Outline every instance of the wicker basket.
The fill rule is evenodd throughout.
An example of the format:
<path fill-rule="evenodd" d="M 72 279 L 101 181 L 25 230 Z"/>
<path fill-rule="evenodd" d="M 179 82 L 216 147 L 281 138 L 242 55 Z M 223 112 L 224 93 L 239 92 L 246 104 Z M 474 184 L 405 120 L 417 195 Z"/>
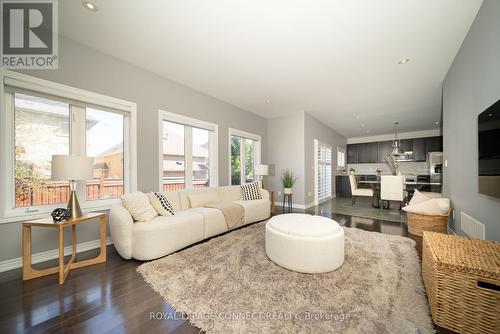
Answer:
<path fill-rule="evenodd" d="M 422 236 L 423 231 L 428 231 L 447 234 L 447 225 L 448 219 L 451 209 L 450 209 L 446 215 L 430 215 L 426 214 L 416 213 L 407 212 L 407 217 L 408 231 L 412 234 L 418 236 Z"/>
<path fill-rule="evenodd" d="M 500 242 L 479 240 L 424 231 L 423 240 L 422 273 L 425 287 L 434 323 L 442 327 L 461 333 L 500 333 Z"/>

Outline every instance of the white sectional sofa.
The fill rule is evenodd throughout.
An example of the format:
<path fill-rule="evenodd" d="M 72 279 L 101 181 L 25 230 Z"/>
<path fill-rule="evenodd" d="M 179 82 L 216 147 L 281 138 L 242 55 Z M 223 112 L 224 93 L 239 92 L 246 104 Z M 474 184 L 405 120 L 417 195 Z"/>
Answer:
<path fill-rule="evenodd" d="M 190 245 L 210 237 L 229 231 L 223 213 L 219 209 L 200 207 L 192 207 L 188 195 L 193 193 L 211 196 L 216 195 L 223 202 L 232 202 L 242 205 L 244 209 L 244 224 L 233 226 L 233 229 L 252 223 L 264 220 L 270 217 L 270 206 L 269 193 L 261 188 L 262 199 L 243 201 L 240 186 L 225 186 L 225 187 L 184 190 L 163 193 L 175 210 L 175 216 L 158 216 L 149 221 L 135 222 L 127 209 L 121 205 L 113 206 L 110 211 L 110 230 L 114 245 L 120 255 L 125 259 L 150 260 L 164 256 Z"/>

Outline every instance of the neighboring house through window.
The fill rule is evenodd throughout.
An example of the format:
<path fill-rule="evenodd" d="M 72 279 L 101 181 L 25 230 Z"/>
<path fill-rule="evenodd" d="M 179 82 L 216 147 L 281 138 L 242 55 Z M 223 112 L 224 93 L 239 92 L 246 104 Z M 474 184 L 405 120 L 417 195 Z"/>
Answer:
<path fill-rule="evenodd" d="M 185 116 L 165 111 L 160 111 L 160 129 L 161 133 L 160 158 L 160 189 L 163 191 L 172 191 L 187 188 L 200 188 L 218 185 L 217 176 L 217 138 L 218 126 L 215 124 L 199 120 Z"/>
<path fill-rule="evenodd" d="M 2 93 L 5 103 L 5 113 L 1 115 L 0 122 L 2 130 L 1 145 L 2 157 L 7 157 L 0 166 L 3 181 L 1 186 L 5 199 L 1 204 L 0 220 L 7 220 L 50 212 L 53 208 L 63 206 L 69 199 L 69 180 L 51 180 L 51 155 L 62 154 L 86 155 L 94 158 L 94 180 L 78 181 L 78 196 L 83 209 L 98 207 L 107 207 L 118 200 L 123 193 L 135 189 L 135 154 L 132 143 L 135 139 L 135 104 L 16 73 L 4 70 L 1 74 Z"/>

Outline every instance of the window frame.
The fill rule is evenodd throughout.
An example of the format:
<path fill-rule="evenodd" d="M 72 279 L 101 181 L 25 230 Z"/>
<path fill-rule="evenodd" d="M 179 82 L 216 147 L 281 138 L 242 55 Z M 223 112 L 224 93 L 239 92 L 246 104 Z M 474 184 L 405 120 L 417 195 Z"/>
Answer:
<path fill-rule="evenodd" d="M 218 124 L 212 123 L 183 115 L 163 110 L 160 109 L 158 121 L 159 137 L 158 144 L 159 142 L 159 163 L 158 188 L 160 192 L 163 192 L 163 147 L 162 143 L 163 137 L 163 121 L 175 123 L 185 126 L 184 146 L 185 172 L 185 189 L 193 189 L 192 179 L 193 177 L 193 172 L 192 168 L 193 164 L 192 147 L 193 149 L 192 132 L 192 128 L 197 128 L 207 130 L 209 131 L 209 187 L 218 187 Z"/>
<path fill-rule="evenodd" d="M 315 139 L 314 142 L 314 202 L 316 206 L 332 198 L 334 193 L 333 188 L 333 164 L 334 166 L 333 146 Z M 330 176 L 329 193 L 326 197 L 319 198 L 319 184 L 320 170 L 319 172 L 320 165 L 319 156 L 318 152 L 320 147 L 324 147 L 330 151 L 330 162 L 321 165 L 330 165 Z"/>
<path fill-rule="evenodd" d="M 137 188 L 137 151 L 136 119 L 137 107 L 135 103 L 80 89 L 8 70 L 0 69 L 0 108 L 4 111 L 0 113 L 0 129 L 5 130 L 0 137 L 0 155 L 6 157 L 0 164 L 0 191 L 8 196 L 4 196 L 6 200 L 0 202 L 0 224 L 40 218 L 45 216 L 57 207 L 61 207 L 63 203 L 15 208 L 15 183 L 14 179 L 15 167 L 15 119 L 14 92 L 67 102 L 71 103 L 69 113 L 70 131 L 70 154 L 80 154 L 86 151 L 85 113 L 80 113 L 78 109 L 89 107 L 124 114 L 124 193 L 134 192 Z M 83 211 L 105 210 L 120 202 L 119 198 L 86 201 L 86 192 L 85 181 L 78 181 L 77 194 Z M 79 122 L 74 121 L 78 118 Z"/>
<path fill-rule="evenodd" d="M 231 149 L 231 137 L 235 136 L 244 139 L 249 139 L 255 141 L 254 148 L 254 173 L 255 171 L 255 167 L 261 163 L 261 136 L 259 135 L 233 128 L 228 128 L 228 164 L 229 168 L 228 175 L 228 184 L 233 186 L 232 182 Z M 245 150 L 246 146 L 242 140 L 240 144 L 240 185 L 246 184 L 246 152 Z M 257 180 L 254 175 L 254 182 L 258 181 Z"/>
<path fill-rule="evenodd" d="M 346 149 L 342 147 L 338 146 L 337 147 L 337 160 L 336 164 L 337 166 L 337 170 L 340 170 L 345 169 L 346 165 Z M 343 164 L 339 164 L 339 154 L 342 154 L 343 159 L 342 160 Z"/>

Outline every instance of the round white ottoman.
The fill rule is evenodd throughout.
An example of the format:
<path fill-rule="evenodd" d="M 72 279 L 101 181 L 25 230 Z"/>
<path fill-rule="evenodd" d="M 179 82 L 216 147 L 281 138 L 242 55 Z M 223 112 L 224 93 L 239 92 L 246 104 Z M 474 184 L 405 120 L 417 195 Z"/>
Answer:
<path fill-rule="evenodd" d="M 285 214 L 272 217 L 266 224 L 265 241 L 265 247 L 267 256 L 275 263 L 287 269 L 299 272 L 308 273 L 320 273 L 332 271 L 340 267 L 344 261 L 344 232 L 337 222 L 331 219 L 324 217 L 305 214 Z"/>

